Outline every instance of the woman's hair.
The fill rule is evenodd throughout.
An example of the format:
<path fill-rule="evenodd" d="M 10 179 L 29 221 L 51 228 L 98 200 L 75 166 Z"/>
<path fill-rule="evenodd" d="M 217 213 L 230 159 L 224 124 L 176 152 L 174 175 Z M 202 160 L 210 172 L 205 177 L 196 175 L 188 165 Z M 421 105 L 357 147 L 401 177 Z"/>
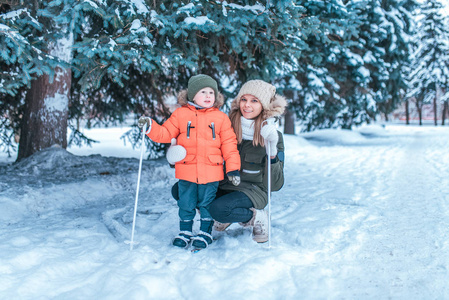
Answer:
<path fill-rule="evenodd" d="M 231 110 L 229 117 L 230 117 L 231 123 L 232 126 L 236 135 L 239 145 L 242 141 L 242 133 L 241 118 L 242 116 L 239 105 L 237 109 Z M 253 144 L 255 146 L 261 145 L 260 146 L 264 147 L 264 140 L 260 133 L 261 129 L 262 122 L 264 121 L 264 113 L 263 108 L 261 112 L 254 120 L 254 124 L 253 122 L 254 129 Z M 237 100 L 240 102 L 240 99 Z"/>

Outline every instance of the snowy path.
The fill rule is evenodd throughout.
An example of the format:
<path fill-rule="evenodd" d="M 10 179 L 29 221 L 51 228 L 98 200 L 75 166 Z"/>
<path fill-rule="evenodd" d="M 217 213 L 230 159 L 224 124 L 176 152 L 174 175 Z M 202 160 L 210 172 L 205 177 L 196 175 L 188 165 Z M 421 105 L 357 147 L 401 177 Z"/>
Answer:
<path fill-rule="evenodd" d="M 419 130 L 409 135 L 394 135 L 378 145 L 368 144 L 335 151 L 335 146 L 318 148 L 321 153 L 313 160 L 307 159 L 306 170 L 299 168 L 289 176 L 302 178 L 300 173 L 306 172 L 313 181 L 306 184 L 311 189 L 297 198 L 308 198 L 316 204 L 322 202 L 323 230 L 328 230 L 322 240 L 329 248 L 320 251 L 320 267 L 313 265 L 306 271 L 313 273 L 325 271 L 322 281 L 314 281 L 316 290 L 325 287 L 324 298 L 377 299 L 389 297 L 396 299 L 446 299 L 449 295 L 448 281 L 449 243 L 449 207 L 448 168 L 449 140 L 447 131 L 439 131 L 423 134 Z M 335 226 L 327 224 L 335 214 Z M 321 185 L 321 189 L 316 189 L 317 184 Z M 307 208 L 304 217 L 307 221 Z M 293 230 L 294 224 L 287 229 Z M 441 138 L 440 134 L 444 134 L 446 138 Z M 335 288 L 334 293 L 328 293 Z M 304 242 L 306 246 L 311 242 Z M 310 290 L 310 282 L 307 285 Z"/>
<path fill-rule="evenodd" d="M 371 253 L 365 257 L 376 267 L 367 269 L 374 273 L 384 272 L 389 275 L 381 280 L 372 281 L 380 286 L 389 287 L 389 294 L 396 297 L 402 296 L 405 292 L 409 293 L 410 297 L 443 299 L 449 295 L 449 289 L 444 281 L 437 280 L 443 278 L 449 278 L 447 267 L 449 260 L 449 233 L 448 189 L 442 178 L 448 174 L 447 159 L 445 165 L 440 165 L 447 155 L 448 144 L 438 143 L 439 141 L 423 135 L 417 132 L 412 138 L 400 139 L 402 147 L 398 146 L 389 150 L 385 157 L 383 172 L 378 174 L 388 180 L 378 181 L 376 188 L 380 195 L 371 197 L 371 201 L 378 202 L 379 208 L 379 219 L 371 224 L 374 228 L 375 236 L 370 235 L 370 240 L 366 245 L 366 249 L 360 254 Z M 434 151 L 439 148 L 439 152 Z"/>
<path fill-rule="evenodd" d="M 0 166 L 0 299 L 262 299 L 404 299 L 449 299 L 449 128 L 387 126 L 386 130 L 376 128 L 359 133 L 332 130 L 285 137 L 287 147 L 286 182 L 282 190 L 273 194 L 273 249 L 252 241 L 250 231 L 234 224 L 224 233 L 215 233 L 217 240 L 206 250 L 196 254 L 172 247 L 169 242 L 177 232 L 177 207 L 170 195 L 174 172 L 162 161 L 144 161 L 135 239 L 141 243 L 131 253 L 124 241 L 130 237 L 138 165 L 136 159 L 74 156 L 57 149 L 42 153 L 18 166 Z"/>

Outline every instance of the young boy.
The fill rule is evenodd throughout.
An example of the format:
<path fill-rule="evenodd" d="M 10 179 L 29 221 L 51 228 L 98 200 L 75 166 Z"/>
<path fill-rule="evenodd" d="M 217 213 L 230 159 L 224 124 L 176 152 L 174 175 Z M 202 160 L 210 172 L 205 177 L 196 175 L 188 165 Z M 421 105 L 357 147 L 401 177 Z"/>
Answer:
<path fill-rule="evenodd" d="M 240 182 L 239 170 L 240 166 L 240 157 L 237 148 L 236 136 L 227 115 L 219 110 L 224 100 L 223 96 L 218 93 L 217 82 L 209 76 L 201 74 L 190 78 L 187 91 L 181 91 L 178 96 L 178 103 L 183 105 L 174 111 L 170 117 L 161 126 L 150 118 L 142 116 L 138 122 L 141 129 L 146 122 L 148 126 L 146 134 L 151 140 L 161 143 L 170 143 L 173 137 L 177 139 L 177 145 L 185 148 L 185 154 L 175 159 L 175 175 L 179 180 L 179 192 L 180 198 L 178 202 L 180 222 L 180 233 L 173 241 L 173 245 L 179 247 L 187 247 L 193 239 L 192 245 L 197 248 L 206 248 L 212 241 L 211 231 L 214 222 L 208 211 L 210 203 L 214 200 L 218 186 L 218 182 L 224 178 L 223 171 L 223 160 L 225 161 L 227 176 L 237 186 Z M 192 232 L 193 220 L 198 206 L 201 217 L 200 231 L 195 237 Z"/>

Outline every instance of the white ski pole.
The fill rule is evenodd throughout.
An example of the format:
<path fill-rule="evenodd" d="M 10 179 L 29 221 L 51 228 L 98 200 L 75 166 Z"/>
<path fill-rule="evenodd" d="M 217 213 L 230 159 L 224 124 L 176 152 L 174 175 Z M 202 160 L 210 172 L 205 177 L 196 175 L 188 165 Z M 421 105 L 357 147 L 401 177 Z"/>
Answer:
<path fill-rule="evenodd" d="M 140 185 L 140 181 L 142 165 L 144 149 L 144 144 L 145 134 L 147 126 L 147 124 L 144 124 L 142 132 L 142 138 L 141 149 L 139 166 L 137 183 L 136 194 L 134 210 L 133 221 L 131 238 L 130 245 L 130 251 L 134 250 L 133 249 L 133 245 L 135 244 L 134 239 L 134 233 L 135 229 L 136 217 L 138 201 L 139 189 Z"/>
<path fill-rule="evenodd" d="M 267 153 L 268 169 L 267 173 L 268 177 L 268 192 L 267 190 L 268 198 L 268 233 L 269 242 L 268 247 L 271 248 L 271 159 L 270 142 L 268 142 L 267 145 L 268 146 Z"/>
<path fill-rule="evenodd" d="M 269 141 L 265 140 L 266 151 L 267 155 L 267 173 L 268 179 L 267 181 L 268 187 L 267 191 L 268 201 L 268 247 L 271 248 L 271 149 L 270 145 L 271 146 Z M 267 124 L 268 125 L 274 125 L 275 121 L 275 119 L 274 118 L 270 118 L 266 120 Z"/>

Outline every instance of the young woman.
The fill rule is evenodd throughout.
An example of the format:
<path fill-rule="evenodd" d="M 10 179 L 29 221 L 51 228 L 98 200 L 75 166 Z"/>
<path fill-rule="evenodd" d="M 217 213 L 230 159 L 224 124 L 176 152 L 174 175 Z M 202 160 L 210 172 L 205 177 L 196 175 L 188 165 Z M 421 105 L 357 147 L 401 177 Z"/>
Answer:
<path fill-rule="evenodd" d="M 241 161 L 240 177 L 241 181 L 240 186 L 234 186 L 227 180 L 221 181 L 219 187 L 216 198 L 212 202 L 209 208 L 209 212 L 215 221 L 214 230 L 221 231 L 227 228 L 231 223 L 239 222 L 242 226 L 253 226 L 253 239 L 257 242 L 262 243 L 268 241 L 268 215 L 264 208 L 268 205 L 267 183 L 267 154 L 265 141 L 269 142 L 271 158 L 271 192 L 280 190 L 284 182 L 283 166 L 284 162 L 284 146 L 282 133 L 276 130 L 275 125 L 268 124 L 267 119 L 278 117 L 282 115 L 287 104 L 285 98 L 276 94 L 276 88 L 272 85 L 261 80 L 252 80 L 245 83 L 232 103 L 230 114 L 231 124 L 236 134 Z"/>
<path fill-rule="evenodd" d="M 282 133 L 277 131 L 275 125 L 268 124 L 267 119 L 278 117 L 282 115 L 287 104 L 285 98 L 276 94 L 276 87 L 262 80 L 252 80 L 245 83 L 232 103 L 231 110 L 229 114 L 232 126 L 237 137 L 238 147 L 241 159 L 240 180 L 240 185 L 236 186 L 226 179 L 220 182 L 216 196 L 208 208 L 210 214 L 215 221 L 214 230 L 223 231 L 232 223 L 239 222 L 242 226 L 253 226 L 253 239 L 257 242 L 262 243 L 268 241 L 268 215 L 264 209 L 268 203 L 267 186 L 267 154 L 265 140 L 271 145 L 270 153 L 271 167 L 271 191 L 278 191 L 283 186 L 284 180 L 283 168 L 284 162 L 284 146 Z M 177 184 L 172 191 L 174 197 L 178 198 Z"/>

